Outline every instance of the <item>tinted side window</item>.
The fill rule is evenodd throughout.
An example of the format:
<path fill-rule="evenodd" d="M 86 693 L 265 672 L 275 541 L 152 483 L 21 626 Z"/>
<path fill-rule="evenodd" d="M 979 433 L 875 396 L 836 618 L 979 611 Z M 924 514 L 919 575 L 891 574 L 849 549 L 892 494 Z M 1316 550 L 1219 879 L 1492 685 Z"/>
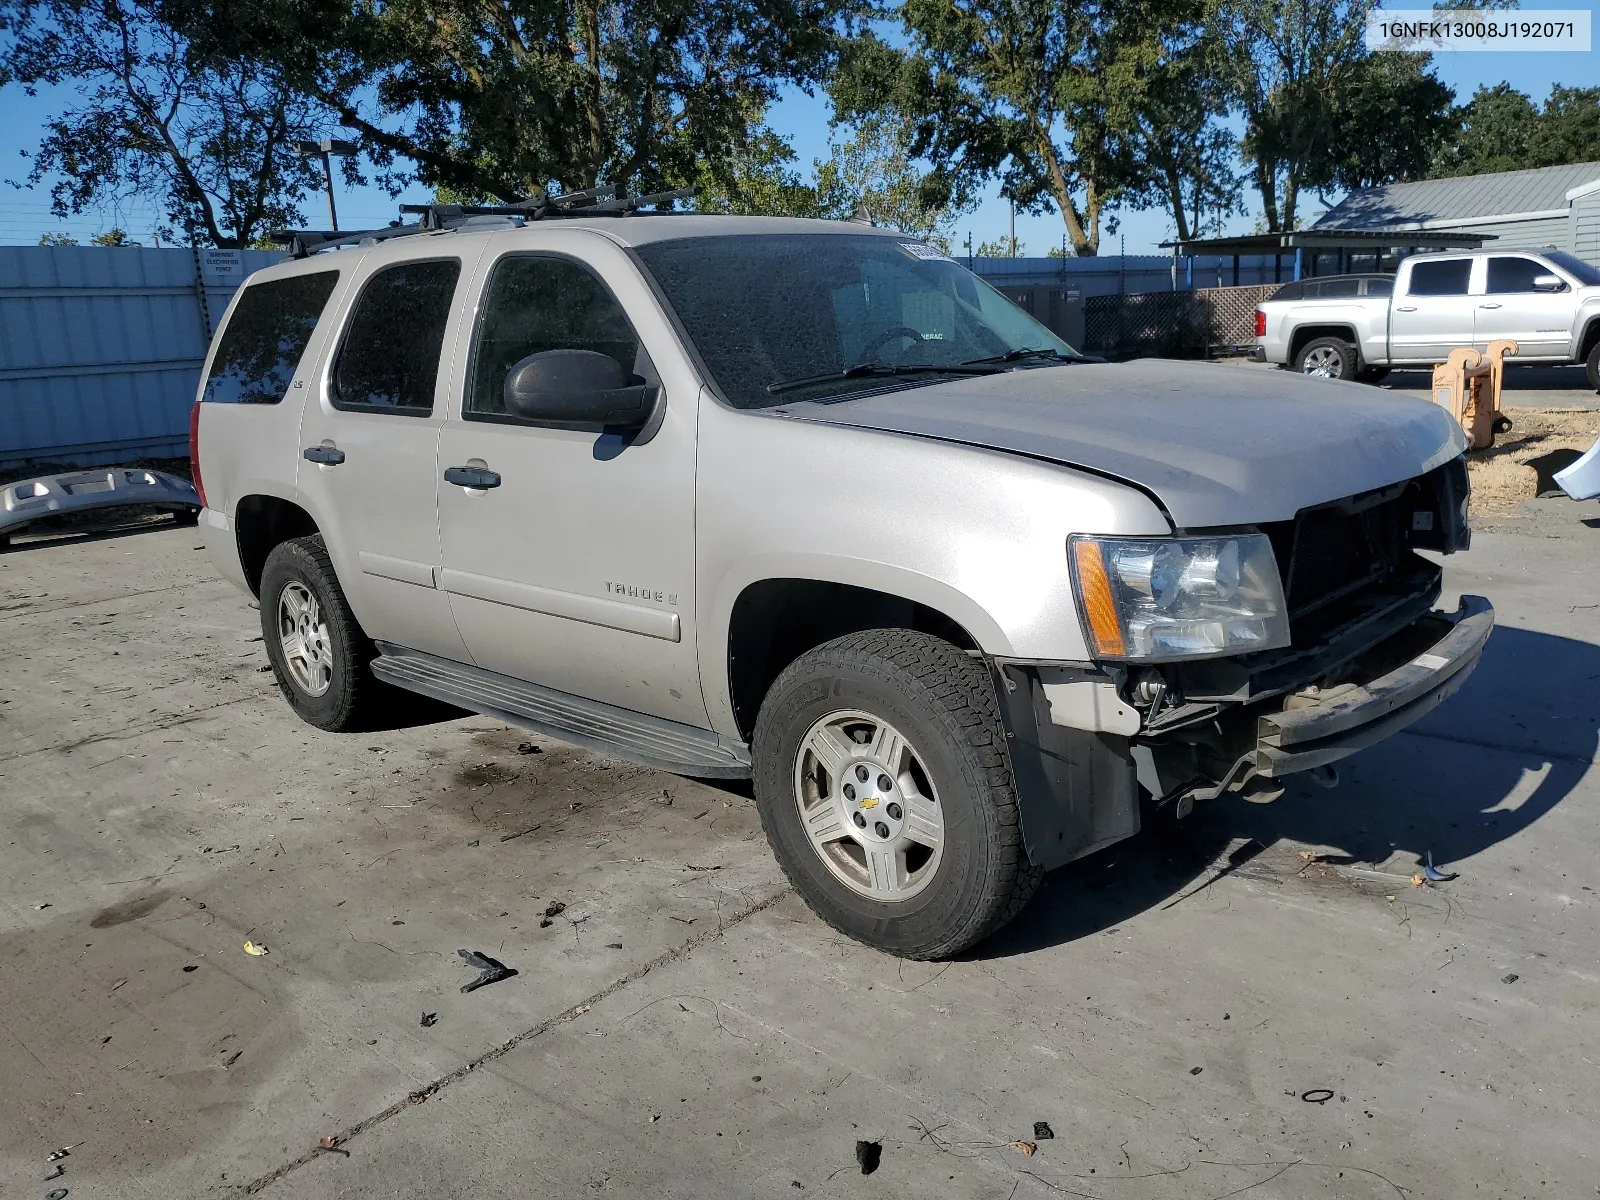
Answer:
<path fill-rule="evenodd" d="M 339 276 L 334 270 L 249 285 L 240 298 L 224 330 L 201 398 L 208 402 L 270 404 L 281 402 Z"/>
<path fill-rule="evenodd" d="M 1391 296 L 1394 288 L 1394 281 L 1393 277 L 1367 279 L 1365 294 L 1369 296 Z"/>
<path fill-rule="evenodd" d="M 1431 262 L 1418 262 L 1414 264 L 1409 286 L 1409 295 L 1466 295 L 1471 269 L 1471 259 Z"/>
<path fill-rule="evenodd" d="M 600 280 L 579 263 L 555 257 L 518 255 L 505 257 L 495 266 L 486 290 L 475 342 L 464 412 L 465 418 L 505 418 L 504 382 L 514 364 L 535 353 L 557 349 L 580 349 L 606 354 L 617 360 L 625 374 L 634 376 L 640 343 L 623 309 Z"/>
<path fill-rule="evenodd" d="M 458 258 L 401 264 L 378 271 L 364 286 L 349 319 L 332 376 L 332 403 L 339 409 L 381 410 L 406 415 L 431 414 L 441 350 L 460 267 Z"/>
<path fill-rule="evenodd" d="M 1280 286 L 1269 299 L 1278 301 L 1298 300 L 1304 298 L 1304 284 L 1299 282 L 1293 282 Z"/>
<path fill-rule="evenodd" d="M 1353 278 L 1343 278 L 1339 279 L 1329 279 L 1322 282 L 1321 287 L 1321 296 L 1325 298 L 1352 297 L 1359 295 L 1360 280 Z"/>
<path fill-rule="evenodd" d="M 1515 293 L 1530 293 L 1534 291 L 1532 282 L 1535 276 L 1553 274 L 1546 266 L 1533 260 L 1519 257 L 1493 257 L 1488 260 L 1487 283 L 1487 292 L 1492 294 Z"/>

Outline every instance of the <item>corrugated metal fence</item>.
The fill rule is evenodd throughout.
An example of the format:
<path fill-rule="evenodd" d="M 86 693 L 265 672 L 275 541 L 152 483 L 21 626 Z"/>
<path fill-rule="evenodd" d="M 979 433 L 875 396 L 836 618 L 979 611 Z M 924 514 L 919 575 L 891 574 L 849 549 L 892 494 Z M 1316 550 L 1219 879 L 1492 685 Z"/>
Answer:
<path fill-rule="evenodd" d="M 217 251 L 120 247 L 0 247 L 0 468 L 38 461 L 96 464 L 187 454 L 187 417 L 210 336 L 232 294 L 248 274 L 284 257 L 272 251 Z"/>

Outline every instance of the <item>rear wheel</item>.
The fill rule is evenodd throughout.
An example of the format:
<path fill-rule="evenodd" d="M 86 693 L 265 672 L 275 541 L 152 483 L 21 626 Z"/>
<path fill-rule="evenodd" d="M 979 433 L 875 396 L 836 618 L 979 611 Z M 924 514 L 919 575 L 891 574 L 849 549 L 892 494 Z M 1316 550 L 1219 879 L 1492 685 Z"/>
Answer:
<path fill-rule="evenodd" d="M 953 646 L 929 635 L 905 630 L 876 630 L 836 639 L 801 656 L 780 675 L 763 702 L 754 737 L 755 796 L 769 841 L 788 878 L 818 917 L 851 937 L 892 954 L 919 959 L 948 957 L 985 939 L 1017 914 L 1036 889 L 1043 874 L 1027 860 L 993 684 L 983 666 Z"/>
<path fill-rule="evenodd" d="M 1590 351 L 1585 364 L 1588 381 L 1593 389 L 1600 393 L 1600 339 L 1595 344 Z"/>
<path fill-rule="evenodd" d="M 1357 349 L 1352 343 L 1336 337 L 1323 337 L 1314 339 L 1301 348 L 1296 358 L 1296 369 L 1304 375 L 1321 378 L 1354 379 L 1359 368 Z"/>
<path fill-rule="evenodd" d="M 367 728 L 376 723 L 393 692 L 373 676 L 368 668 L 376 650 L 356 621 L 340 588 L 321 534 L 282 542 L 269 553 L 263 570 L 260 597 L 263 638 L 280 690 L 296 713 L 309 724 L 334 732 Z"/>

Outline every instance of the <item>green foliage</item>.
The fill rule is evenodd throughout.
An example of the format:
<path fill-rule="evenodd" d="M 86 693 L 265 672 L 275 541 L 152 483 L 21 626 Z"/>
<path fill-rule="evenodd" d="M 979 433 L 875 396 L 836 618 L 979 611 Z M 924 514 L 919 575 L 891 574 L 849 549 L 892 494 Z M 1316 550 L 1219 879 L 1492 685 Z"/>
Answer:
<path fill-rule="evenodd" d="M 38 244 L 42 246 L 76 246 L 80 244 L 77 239 L 64 232 L 48 232 L 40 236 Z"/>
<path fill-rule="evenodd" d="M 1140 179 L 1130 139 L 1142 104 L 1179 47 L 1198 36 L 1199 3 L 1183 0 L 904 0 L 898 10 L 907 46 L 903 51 L 868 33 L 847 48 L 831 90 L 841 116 L 856 117 L 890 110 L 908 114 L 912 124 L 911 155 L 936 164 L 922 186 L 927 194 L 963 199 L 992 178 L 1025 211 L 1059 211 L 1077 254 L 1092 255 L 1099 249 L 1102 214 Z"/>
<path fill-rule="evenodd" d="M 49 180 L 53 211 L 61 217 L 135 194 L 152 198 L 193 243 L 232 247 L 247 246 L 269 227 L 299 221 L 298 201 L 319 183 L 318 173 L 295 155 L 294 140 L 319 134 L 327 115 L 288 84 L 280 70 L 248 60 L 227 60 L 202 53 L 164 18 L 156 0 L 13 0 L 0 45 L 0 84 L 16 82 L 31 92 L 40 85 L 74 84 L 77 99 L 48 121 L 26 182 L 33 186 Z"/>
<path fill-rule="evenodd" d="M 332 108 L 383 170 L 410 160 L 421 182 L 454 195 L 515 200 L 540 190 L 576 191 L 608 181 L 637 194 L 683 186 L 708 176 L 733 204 L 769 155 L 759 117 L 786 83 L 810 88 L 822 80 L 860 0 L 569 0 L 369 0 L 344 7 L 331 0 L 164 0 L 183 28 L 230 59 L 272 62 L 309 95 Z"/>
<path fill-rule="evenodd" d="M 974 206 L 963 197 L 953 196 L 948 188 L 929 181 L 929 175 L 919 170 L 912 160 L 912 130 L 905 118 L 891 111 L 861 117 L 849 139 L 833 142 L 829 160 L 814 162 L 818 214 L 836 219 L 848 219 L 864 213 L 875 222 L 924 239 L 949 253 L 957 219 Z"/>
<path fill-rule="evenodd" d="M 102 247 L 139 247 L 142 243 L 131 240 L 126 232 L 118 227 L 114 227 L 107 231 L 94 236 L 91 240 L 92 245 Z"/>
<path fill-rule="evenodd" d="M 1460 131 L 1435 154 L 1431 173 L 1435 178 L 1535 168 L 1600 159 L 1600 88 L 1554 86 L 1542 109 L 1527 96 L 1504 82 L 1493 87 L 1479 86 L 1471 101 L 1454 112 Z"/>
<path fill-rule="evenodd" d="M 697 163 L 694 182 L 701 188 L 693 203 L 697 211 L 734 214 L 809 217 L 820 215 L 816 188 L 806 183 L 790 165 L 796 157 L 788 141 L 761 123 L 754 120 L 744 148 L 717 164 L 705 159 Z"/>
<path fill-rule="evenodd" d="M 1003 237 L 992 241 L 984 241 L 979 243 L 973 252 L 976 257 L 1001 258 L 1011 258 L 1025 256 L 1025 246 L 1021 239 L 1013 239 L 1009 237 Z M 1059 254 L 1059 248 L 1051 251 L 1052 255 Z"/>

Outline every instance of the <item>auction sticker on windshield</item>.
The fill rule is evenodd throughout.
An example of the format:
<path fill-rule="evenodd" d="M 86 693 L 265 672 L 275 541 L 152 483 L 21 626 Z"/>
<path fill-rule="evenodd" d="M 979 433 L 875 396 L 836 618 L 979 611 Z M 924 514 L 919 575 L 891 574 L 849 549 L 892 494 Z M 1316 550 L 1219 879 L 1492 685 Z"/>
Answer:
<path fill-rule="evenodd" d="M 913 258 L 929 261 L 954 261 L 936 248 L 920 242 L 899 242 L 898 245 Z"/>

